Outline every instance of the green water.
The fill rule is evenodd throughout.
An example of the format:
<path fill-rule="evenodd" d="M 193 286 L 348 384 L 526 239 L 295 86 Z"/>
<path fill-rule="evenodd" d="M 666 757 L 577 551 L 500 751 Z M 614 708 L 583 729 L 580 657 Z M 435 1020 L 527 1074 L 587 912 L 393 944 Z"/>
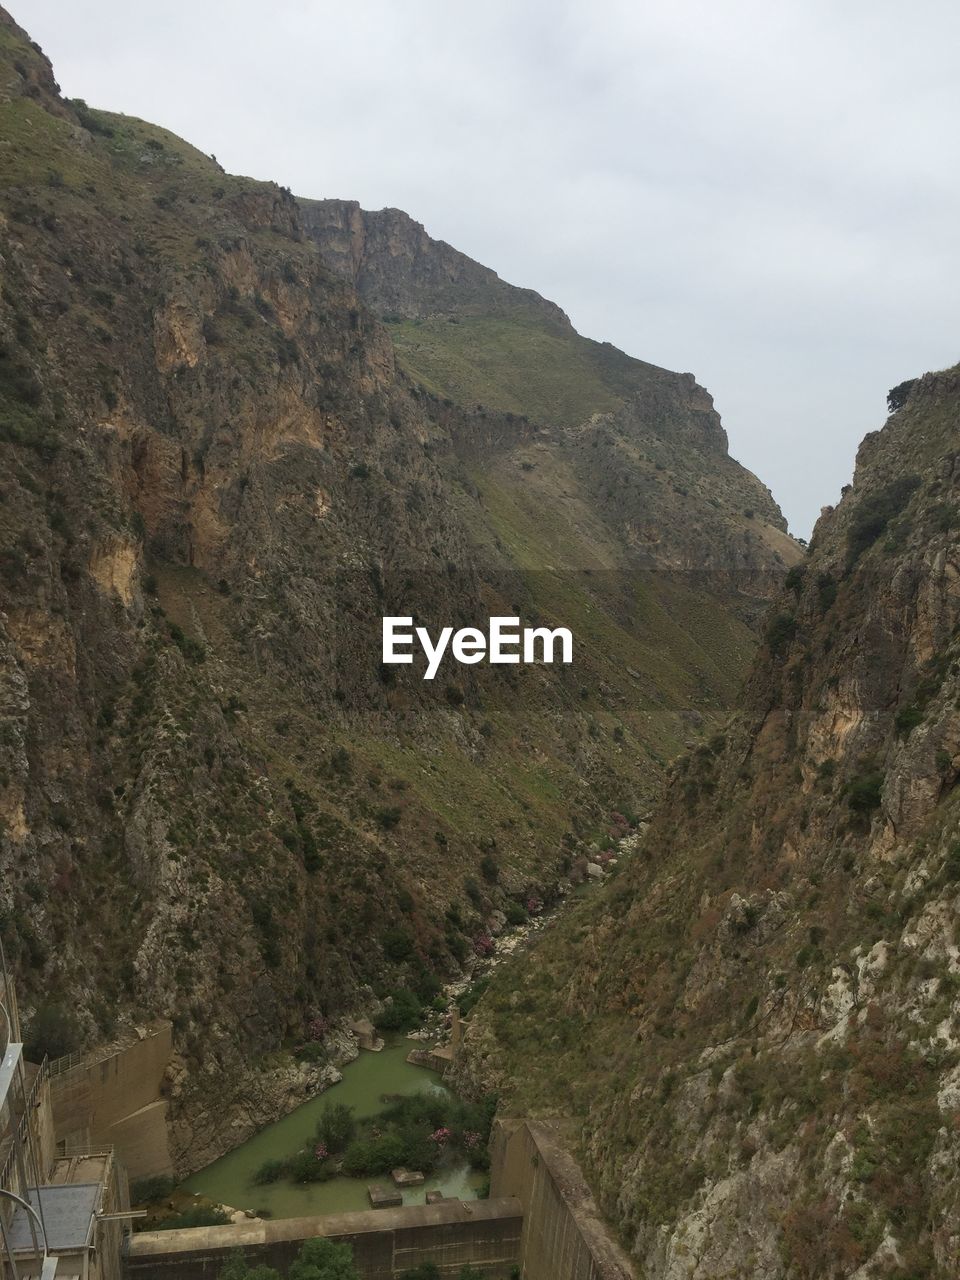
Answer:
<path fill-rule="evenodd" d="M 317 1120 L 327 1101 L 351 1105 L 358 1119 L 373 1116 L 383 1109 L 382 1095 L 446 1091 L 435 1073 L 404 1061 L 414 1044 L 406 1040 L 388 1046 L 378 1053 L 361 1051 L 359 1058 L 342 1069 L 344 1079 L 188 1179 L 182 1188 L 238 1209 L 267 1210 L 273 1217 L 290 1217 L 370 1209 L 366 1186 L 372 1182 L 393 1185 L 388 1177 L 355 1179 L 340 1176 L 319 1184 L 296 1184 L 285 1180 L 257 1187 L 252 1176 L 266 1160 L 289 1157 L 313 1137 Z M 465 1162 L 439 1168 L 423 1185 L 403 1191 L 403 1204 L 423 1204 L 426 1191 L 438 1189 L 447 1195 L 473 1199 L 484 1175 L 473 1172 Z"/>

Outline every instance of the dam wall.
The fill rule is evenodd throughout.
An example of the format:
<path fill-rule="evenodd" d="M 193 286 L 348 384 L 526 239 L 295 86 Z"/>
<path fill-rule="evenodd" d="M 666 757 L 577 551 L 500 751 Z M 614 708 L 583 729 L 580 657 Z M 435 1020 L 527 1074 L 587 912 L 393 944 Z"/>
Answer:
<path fill-rule="evenodd" d="M 285 1274 L 305 1239 L 321 1236 L 352 1245 L 355 1264 L 363 1280 L 395 1280 L 405 1271 L 432 1262 L 444 1280 L 455 1280 L 468 1262 L 481 1269 L 488 1280 L 511 1280 L 519 1266 L 522 1222 L 520 1205 L 514 1197 L 473 1201 L 446 1200 L 435 1204 L 312 1217 L 256 1221 L 232 1225 L 137 1233 L 128 1241 L 124 1264 L 125 1280 L 214 1280 L 234 1250 L 241 1249 L 251 1266 L 266 1264 Z"/>
<path fill-rule="evenodd" d="M 172 1052 L 172 1034 L 170 1022 L 158 1023 L 131 1042 L 98 1055 L 57 1060 L 51 1064 L 49 1085 L 58 1150 L 65 1155 L 112 1146 L 131 1179 L 172 1172 L 166 1120 L 167 1104 L 162 1092 L 164 1077 Z"/>
<path fill-rule="evenodd" d="M 522 1206 L 521 1274 L 524 1280 L 636 1280 L 631 1262 L 600 1215 L 592 1195 L 575 1160 L 564 1147 L 558 1129 L 544 1123 L 506 1119 L 495 1122 L 491 1143 L 491 1196 L 514 1196 Z"/>

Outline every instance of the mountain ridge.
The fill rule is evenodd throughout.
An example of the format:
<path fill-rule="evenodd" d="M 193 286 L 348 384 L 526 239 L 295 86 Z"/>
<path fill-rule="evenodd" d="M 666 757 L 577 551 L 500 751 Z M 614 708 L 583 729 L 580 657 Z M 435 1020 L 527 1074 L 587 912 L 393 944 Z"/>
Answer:
<path fill-rule="evenodd" d="M 698 393 L 672 375 L 640 404 L 582 393 L 563 424 L 433 392 L 405 368 L 393 332 L 323 260 L 289 190 L 224 173 L 216 162 L 162 128 L 61 98 L 43 52 L 0 10 L 0 211 L 0 491 L 0 927 L 36 1055 L 94 1045 L 148 1017 L 170 1018 L 177 1052 L 168 1079 L 171 1152 L 178 1172 L 198 1167 L 319 1088 L 326 1071 L 356 1046 L 347 1026 L 356 1015 L 413 1016 L 523 902 L 559 900 L 582 848 L 602 827 L 607 810 L 644 813 L 691 726 L 721 719 L 756 640 L 756 617 L 796 551 L 760 482 L 698 439 L 717 430 Z M 426 625 L 472 625 L 495 611 L 575 629 L 579 664 L 502 673 L 463 667 L 436 689 L 415 671 L 380 667 L 380 616 L 411 613 Z M 535 398 L 563 402 L 568 384 L 548 368 Z"/>
<path fill-rule="evenodd" d="M 960 1187 L 956 1178 L 960 1104 L 960 962 L 957 941 L 960 613 L 958 523 L 960 369 L 917 378 L 883 430 L 865 437 L 850 491 L 818 521 L 807 558 L 792 569 L 771 613 L 737 713 L 722 729 L 681 756 L 637 854 L 599 897 L 555 924 L 523 966 L 500 971 L 474 1012 L 457 1072 L 463 1087 L 501 1087 L 517 1111 L 570 1116 L 601 1201 L 648 1280 L 715 1277 L 952 1276 L 960 1242 Z M 547 1062 L 535 1046 L 544 1027 L 552 1029 Z"/>

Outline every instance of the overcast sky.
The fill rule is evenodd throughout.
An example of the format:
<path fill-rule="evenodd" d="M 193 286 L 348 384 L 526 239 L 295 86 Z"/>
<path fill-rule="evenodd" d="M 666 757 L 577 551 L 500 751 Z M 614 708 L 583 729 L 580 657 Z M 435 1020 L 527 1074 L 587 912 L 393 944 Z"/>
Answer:
<path fill-rule="evenodd" d="M 513 283 L 535 288 L 564 307 L 579 330 L 660 365 L 693 372 L 712 393 L 730 436 L 732 452 L 767 483 L 800 536 L 850 477 L 857 442 L 885 419 L 885 390 L 904 378 L 960 360 L 960 167 L 958 161 L 960 5 L 947 0 L 718 0 L 337 0 L 165 0 L 161 5 L 115 0 L 4 0 L 52 59 L 64 93 L 166 126 L 217 157 L 229 171 L 277 180 L 302 195 L 353 198 L 371 210 L 394 204 Z"/>

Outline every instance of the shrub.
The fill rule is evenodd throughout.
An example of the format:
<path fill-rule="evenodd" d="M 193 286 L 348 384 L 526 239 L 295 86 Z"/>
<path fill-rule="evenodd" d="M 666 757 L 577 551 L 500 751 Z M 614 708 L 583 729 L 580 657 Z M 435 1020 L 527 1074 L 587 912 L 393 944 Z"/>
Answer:
<path fill-rule="evenodd" d="M 131 1202 L 136 1205 L 140 1205 L 154 1202 L 169 1196 L 176 1184 L 174 1178 L 164 1175 L 149 1176 L 133 1181 L 130 1190 Z"/>
<path fill-rule="evenodd" d="M 296 1259 L 287 1270 L 287 1280 L 361 1280 L 353 1260 L 353 1252 L 351 1246 L 320 1237 L 314 1237 L 304 1242 Z M 274 1268 L 261 1264 L 252 1267 L 238 1250 L 218 1273 L 218 1280 L 280 1280 L 279 1274 Z"/>
<path fill-rule="evenodd" d="M 278 1181 L 286 1175 L 287 1169 L 287 1162 L 280 1159 L 266 1160 L 254 1173 L 253 1178 L 254 1185 L 266 1185 Z"/>
<path fill-rule="evenodd" d="M 477 882 L 468 876 L 464 881 L 464 887 L 467 895 L 476 908 L 481 909 L 483 900 L 483 894 Z"/>
<path fill-rule="evenodd" d="M 881 793 L 883 781 L 883 774 L 877 771 L 871 771 L 851 779 L 846 790 L 848 806 L 855 812 L 861 814 L 867 814 L 879 807 L 881 803 Z"/>
<path fill-rule="evenodd" d="M 287 1274 L 288 1280 L 360 1280 L 359 1273 L 353 1261 L 353 1252 L 350 1244 L 336 1243 L 326 1238 L 314 1237 L 303 1244 L 297 1259 L 290 1267 Z"/>
<path fill-rule="evenodd" d="M 402 817 L 402 809 L 396 806 L 391 806 L 378 809 L 375 816 L 378 824 L 383 830 L 390 830 L 396 827 L 399 823 Z"/>
<path fill-rule="evenodd" d="M 338 1154 L 346 1149 L 354 1139 L 356 1126 L 352 1108 L 342 1103 L 327 1103 L 322 1110 L 316 1129 L 317 1138 L 323 1143 L 331 1154 Z"/>
<path fill-rule="evenodd" d="M 495 883 L 499 876 L 499 868 L 497 863 L 493 857 L 489 854 L 485 854 L 480 863 L 480 870 L 483 877 L 489 883 Z"/>
<path fill-rule="evenodd" d="M 899 411 L 906 403 L 918 379 L 910 379 L 902 382 L 888 391 L 887 396 L 888 412 L 893 413 Z"/>
<path fill-rule="evenodd" d="M 837 585 L 830 573 L 820 573 L 817 579 L 817 589 L 819 604 L 822 612 L 827 612 L 832 606 L 836 599 L 837 593 Z"/>
<path fill-rule="evenodd" d="M 462 705 L 465 700 L 465 696 L 462 690 L 455 684 L 449 683 L 445 688 L 444 695 L 447 702 L 452 706 L 457 707 Z"/>
<path fill-rule="evenodd" d="M 46 1057 L 53 1059 L 63 1056 L 75 1050 L 79 1042 L 79 1033 L 73 1015 L 59 1003 L 47 1002 L 39 1006 L 30 1022 L 24 1046 L 24 1056 L 29 1061 L 39 1063 Z"/>
<path fill-rule="evenodd" d="M 793 640 L 797 631 L 797 625 L 795 617 L 791 614 L 779 613 L 772 618 L 766 629 L 766 641 L 772 654 L 778 656 L 786 649 Z"/>
<path fill-rule="evenodd" d="M 390 928 L 383 936 L 383 947 L 385 955 L 395 963 L 401 963 L 409 959 L 414 953 L 414 940 L 412 936 L 405 928 Z"/>
<path fill-rule="evenodd" d="M 920 483 L 919 476 L 900 476 L 879 490 L 864 497 L 855 511 L 847 532 L 847 568 L 851 568 L 860 556 L 884 533 L 892 519 L 899 515 Z"/>
<path fill-rule="evenodd" d="M 375 1138 L 369 1138 L 355 1141 L 347 1148 L 343 1158 L 343 1168 L 346 1175 L 355 1177 L 381 1175 L 405 1163 L 407 1152 L 403 1139 L 394 1133 Z"/>
<path fill-rule="evenodd" d="M 318 1155 L 314 1150 L 304 1150 L 296 1154 L 287 1162 L 286 1171 L 293 1181 L 299 1183 L 319 1182 L 324 1181 L 331 1175 L 327 1166 L 325 1155 Z"/>
<path fill-rule="evenodd" d="M 785 587 L 794 592 L 795 595 L 799 595 L 803 584 L 805 573 L 805 566 L 798 564 L 791 567 L 786 576 L 784 582 Z"/>
<path fill-rule="evenodd" d="M 914 704 L 900 709 L 897 713 L 895 719 L 895 726 L 898 736 L 907 737 L 913 729 L 923 722 L 924 717 L 921 709 Z"/>
<path fill-rule="evenodd" d="M 230 1221 L 230 1217 L 225 1211 L 219 1208 L 200 1206 L 194 1206 L 182 1212 L 163 1219 L 157 1223 L 154 1229 L 159 1230 L 170 1230 L 206 1226 L 227 1225 Z"/>
<path fill-rule="evenodd" d="M 391 993 L 390 1001 L 376 1020 L 376 1027 L 381 1030 L 407 1030 L 417 1025 L 421 1014 L 421 1004 L 414 993 L 406 989 L 398 989 Z"/>

